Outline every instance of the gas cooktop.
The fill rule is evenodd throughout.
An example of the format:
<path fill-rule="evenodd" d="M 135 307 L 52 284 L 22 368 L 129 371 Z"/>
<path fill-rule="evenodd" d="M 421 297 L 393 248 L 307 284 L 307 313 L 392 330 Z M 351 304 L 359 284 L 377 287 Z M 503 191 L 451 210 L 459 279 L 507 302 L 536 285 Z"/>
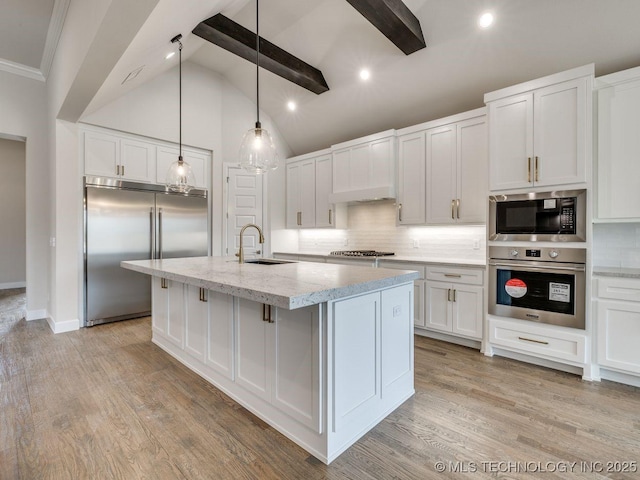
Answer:
<path fill-rule="evenodd" d="M 392 252 L 378 252 L 374 250 L 345 250 L 341 251 L 331 251 L 329 255 L 340 256 L 362 257 L 381 256 L 390 256 L 395 254 Z"/>

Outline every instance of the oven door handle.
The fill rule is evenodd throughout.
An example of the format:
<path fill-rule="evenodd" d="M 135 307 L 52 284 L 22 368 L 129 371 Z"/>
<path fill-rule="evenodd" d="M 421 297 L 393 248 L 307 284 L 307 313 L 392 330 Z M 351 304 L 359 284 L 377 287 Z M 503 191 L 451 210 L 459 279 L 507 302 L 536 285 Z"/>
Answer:
<path fill-rule="evenodd" d="M 567 266 L 554 264 L 547 266 L 528 265 L 525 263 L 516 263 L 500 262 L 490 261 L 489 264 L 491 266 L 495 266 L 512 267 L 517 268 L 520 270 L 551 271 L 558 271 L 556 270 L 564 271 L 585 272 L 585 266 L 583 265 Z"/>

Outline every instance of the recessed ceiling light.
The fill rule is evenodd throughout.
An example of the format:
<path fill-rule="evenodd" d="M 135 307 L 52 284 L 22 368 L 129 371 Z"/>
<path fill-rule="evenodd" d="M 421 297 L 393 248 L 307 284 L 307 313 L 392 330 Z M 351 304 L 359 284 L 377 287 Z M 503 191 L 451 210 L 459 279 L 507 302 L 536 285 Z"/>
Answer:
<path fill-rule="evenodd" d="M 478 24 L 481 28 L 486 28 L 490 27 L 493 23 L 494 21 L 494 17 L 492 13 L 488 12 L 486 12 L 479 17 Z"/>
<path fill-rule="evenodd" d="M 173 57 L 175 55 L 175 51 L 171 51 L 173 52 L 169 52 L 165 57 L 165 59 L 169 59 Z"/>
<path fill-rule="evenodd" d="M 293 111 L 295 111 L 297 107 L 296 103 L 293 101 L 289 101 L 287 104 L 287 106 L 288 110 Z"/>
<path fill-rule="evenodd" d="M 367 69 L 362 69 L 359 74 L 361 80 L 365 81 L 369 79 L 370 77 L 370 71 Z"/>

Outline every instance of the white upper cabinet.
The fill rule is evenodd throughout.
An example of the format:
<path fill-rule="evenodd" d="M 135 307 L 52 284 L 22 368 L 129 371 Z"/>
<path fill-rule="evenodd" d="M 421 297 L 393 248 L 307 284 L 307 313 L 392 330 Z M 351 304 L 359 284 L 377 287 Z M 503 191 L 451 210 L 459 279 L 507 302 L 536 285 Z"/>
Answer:
<path fill-rule="evenodd" d="M 398 136 L 399 153 L 398 159 L 397 224 L 402 225 L 417 225 L 424 224 L 426 220 L 426 162 L 425 131 Z"/>
<path fill-rule="evenodd" d="M 631 220 L 640 220 L 640 190 L 637 185 L 640 174 L 640 89 L 640 68 L 633 68 L 596 79 L 597 101 L 597 135 L 596 192 L 597 200 L 596 217 L 600 219 Z"/>
<path fill-rule="evenodd" d="M 589 157 L 591 137 L 591 89 L 594 69 L 593 64 L 578 68 L 486 94 L 485 99 L 489 109 L 490 190 L 494 191 L 551 186 L 584 184 L 587 180 L 587 165 Z"/>
<path fill-rule="evenodd" d="M 325 150 L 288 159 L 286 167 L 286 182 L 287 186 L 286 201 L 286 226 L 291 229 L 305 228 L 344 227 L 345 221 L 346 209 L 333 205 L 329 200 L 332 189 L 332 159 L 330 150 Z"/>
<path fill-rule="evenodd" d="M 395 198 L 395 165 L 396 157 L 395 130 L 390 130 L 381 133 L 331 146 L 333 161 L 333 191 L 328 200 L 332 203 L 371 200 L 382 198 Z"/>
<path fill-rule="evenodd" d="M 179 150 L 177 145 L 93 126 L 80 126 L 81 153 L 84 161 L 84 174 L 89 175 L 122 179 L 138 182 L 164 184 L 169 166 L 178 159 Z M 183 158 L 191 166 L 194 173 L 197 188 L 206 189 L 208 167 L 211 163 L 211 152 L 188 147 L 183 149 Z"/>
<path fill-rule="evenodd" d="M 483 223 L 486 218 L 486 207 L 488 190 L 487 169 L 487 134 L 485 109 L 481 108 L 401 130 L 398 139 L 399 148 L 398 161 L 398 201 L 397 224 L 402 225 L 475 223 Z"/>

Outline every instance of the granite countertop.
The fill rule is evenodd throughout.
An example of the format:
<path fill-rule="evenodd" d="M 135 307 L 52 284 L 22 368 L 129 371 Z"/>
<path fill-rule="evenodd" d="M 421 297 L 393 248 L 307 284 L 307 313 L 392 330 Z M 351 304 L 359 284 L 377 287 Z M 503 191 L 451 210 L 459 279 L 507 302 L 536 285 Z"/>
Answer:
<path fill-rule="evenodd" d="M 274 252 L 274 255 L 282 254 L 285 255 L 291 255 L 317 257 L 348 259 L 361 260 L 370 262 L 376 259 L 378 260 L 404 262 L 410 263 L 443 264 L 470 267 L 486 267 L 486 259 L 479 260 L 473 259 L 448 258 L 436 257 L 425 257 L 396 255 L 363 257 L 341 256 L 330 255 L 329 252 Z"/>
<path fill-rule="evenodd" d="M 122 267 L 145 274 L 161 276 L 168 279 L 236 296 L 286 309 L 294 309 L 409 282 L 420 278 L 420 273 L 411 270 L 379 269 L 355 266 L 306 262 L 295 262 L 272 265 L 261 265 L 248 263 L 240 264 L 232 257 L 191 257 L 157 260 L 121 261 Z"/>
<path fill-rule="evenodd" d="M 612 277 L 627 278 L 635 278 L 640 279 L 640 268 L 613 267 L 603 267 L 593 266 L 593 275 Z"/>

